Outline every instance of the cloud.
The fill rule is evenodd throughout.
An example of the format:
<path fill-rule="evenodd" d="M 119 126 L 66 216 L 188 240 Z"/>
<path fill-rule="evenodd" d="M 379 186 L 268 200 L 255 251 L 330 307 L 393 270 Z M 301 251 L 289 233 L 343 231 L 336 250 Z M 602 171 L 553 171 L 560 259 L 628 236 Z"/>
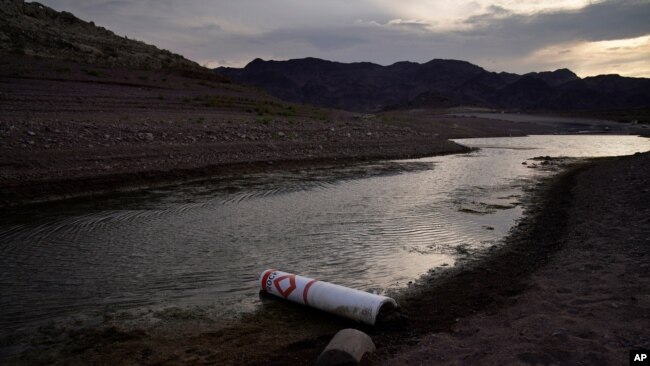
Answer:
<path fill-rule="evenodd" d="M 619 73 L 624 64 L 626 75 L 637 77 L 650 76 L 650 66 L 647 61 L 647 57 L 650 53 L 650 35 L 636 38 L 594 42 L 575 42 L 550 46 L 537 50 L 521 61 L 534 68 L 544 68 L 553 63 L 562 63 L 580 75 L 608 74 Z"/>
<path fill-rule="evenodd" d="M 464 20 L 461 24 L 469 25 L 470 28 L 479 27 L 488 27 L 492 24 L 506 18 L 513 16 L 513 12 L 505 8 L 494 5 L 490 5 L 486 11 L 480 14 L 471 16 Z"/>
<path fill-rule="evenodd" d="M 68 11 L 123 35 L 142 40 L 184 55 L 200 63 L 243 65 L 257 57 L 268 59 L 285 59 L 312 56 L 343 62 L 364 61 L 386 64 L 404 60 L 425 62 L 433 58 L 451 58 L 467 60 L 496 71 L 528 72 L 531 67 L 558 68 L 579 64 L 580 58 L 588 57 L 593 48 L 583 46 L 604 41 L 632 39 L 650 35 L 650 0 L 609 0 L 592 3 L 588 0 L 549 0 L 545 1 L 483 0 L 444 2 L 429 0 L 407 0 L 398 3 L 391 0 L 331 0 L 326 2 L 311 0 L 243 0 L 233 1 L 187 0 L 183 2 L 168 0 L 87 0 L 82 2 L 70 0 L 41 0 L 45 5 Z M 643 52 L 644 48 L 630 51 L 611 45 L 607 53 L 600 53 L 603 62 L 583 69 L 597 73 L 600 66 L 602 70 L 626 72 L 626 60 L 630 60 L 630 52 Z M 649 69 L 638 65 L 649 64 L 641 58 L 632 61 L 636 70 Z M 537 58 L 544 58 L 544 62 L 532 62 Z"/>
<path fill-rule="evenodd" d="M 202 24 L 188 27 L 188 29 L 194 30 L 195 31 L 202 32 L 215 33 L 213 32 L 219 33 L 223 31 L 223 28 L 217 23 L 211 22 L 207 22 Z"/>
<path fill-rule="evenodd" d="M 422 20 L 413 19 L 409 20 L 399 19 L 394 19 L 390 20 L 385 24 L 388 26 L 405 28 L 413 30 L 422 31 L 426 30 L 430 28 L 431 24 L 426 22 Z"/>
<path fill-rule="evenodd" d="M 488 34 L 493 37 L 516 38 L 523 38 L 540 42 L 546 42 L 574 40 L 597 41 L 635 37 L 650 33 L 650 2 L 644 1 L 623 1 L 617 0 L 593 4 L 578 10 L 535 13 L 531 15 L 511 14 L 504 17 L 504 12 L 490 12 L 481 16 L 468 18 L 465 23 L 473 27 L 470 33 L 477 34 Z"/>
<path fill-rule="evenodd" d="M 367 41 L 364 35 L 349 31 L 348 27 L 340 28 L 317 28 L 286 28 L 272 31 L 253 37 L 247 37 L 248 42 L 259 45 L 270 44 L 288 43 L 308 45 L 322 51 L 329 51 L 347 48 Z"/>
<path fill-rule="evenodd" d="M 473 44 L 480 59 L 494 62 L 497 68 L 522 72 L 529 70 L 531 66 L 547 65 L 556 68 L 582 64 L 579 59 L 593 57 L 588 52 L 593 48 L 585 47 L 573 49 L 574 45 L 583 45 L 595 42 L 630 39 L 650 34 L 650 3 L 639 1 L 606 1 L 575 10 L 540 12 L 526 15 L 513 13 L 507 14 L 503 11 L 486 13 L 478 17 L 470 17 L 465 20 L 468 29 L 460 32 L 469 44 Z M 613 52 L 608 54 L 600 54 L 605 58 L 601 62 L 603 72 L 610 72 L 614 70 L 605 64 L 616 64 L 617 54 Z M 561 49 L 566 57 L 560 57 L 537 51 L 551 49 Z M 597 67 L 588 67 L 582 74 L 598 73 Z M 546 62 L 531 63 L 531 58 L 543 56 Z M 622 63 L 617 68 L 619 73 L 629 73 Z"/>
<path fill-rule="evenodd" d="M 413 19 L 407 20 L 399 18 L 394 18 L 396 19 L 391 19 L 383 23 L 375 20 L 365 21 L 360 19 L 356 20 L 354 24 L 358 26 L 365 27 L 378 27 L 391 28 L 394 30 L 398 30 L 410 32 L 430 32 L 435 23 L 433 23 L 424 21 L 424 20 Z"/>

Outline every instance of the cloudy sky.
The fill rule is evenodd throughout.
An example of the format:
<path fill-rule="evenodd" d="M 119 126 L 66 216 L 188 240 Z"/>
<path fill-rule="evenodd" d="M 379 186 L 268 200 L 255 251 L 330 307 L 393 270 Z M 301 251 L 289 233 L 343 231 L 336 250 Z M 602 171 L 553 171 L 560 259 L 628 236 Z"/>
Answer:
<path fill-rule="evenodd" d="M 404 60 L 422 62 L 437 58 L 466 60 L 492 71 L 524 72 L 550 70 L 567 67 L 581 76 L 612 73 L 629 76 L 650 77 L 650 0 L 496 0 L 264 0 L 39 0 L 44 4 L 59 10 L 67 10 L 87 21 L 92 21 L 117 33 L 168 49 L 207 66 L 243 66 L 255 58 L 283 60 L 294 58 L 315 57 L 344 62 L 369 61 L 385 65 Z"/>

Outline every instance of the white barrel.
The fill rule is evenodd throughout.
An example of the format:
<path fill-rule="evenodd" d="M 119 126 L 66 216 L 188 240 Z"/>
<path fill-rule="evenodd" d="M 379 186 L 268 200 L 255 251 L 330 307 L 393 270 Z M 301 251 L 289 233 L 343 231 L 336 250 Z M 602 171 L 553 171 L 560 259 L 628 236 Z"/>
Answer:
<path fill-rule="evenodd" d="M 260 274 L 259 278 L 261 290 L 265 292 L 285 299 L 367 324 L 374 325 L 378 314 L 383 305 L 388 304 L 397 307 L 396 302 L 391 298 L 345 287 L 285 272 L 269 269 Z"/>

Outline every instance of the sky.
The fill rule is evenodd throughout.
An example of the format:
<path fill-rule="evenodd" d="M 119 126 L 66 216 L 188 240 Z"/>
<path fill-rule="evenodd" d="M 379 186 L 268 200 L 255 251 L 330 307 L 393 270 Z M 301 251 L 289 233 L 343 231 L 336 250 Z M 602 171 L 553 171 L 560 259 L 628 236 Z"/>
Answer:
<path fill-rule="evenodd" d="M 434 58 L 467 60 L 488 70 L 521 73 L 569 68 L 582 77 L 603 74 L 617 74 L 636 77 L 650 77 L 650 0 L 500 0 L 494 1 L 472 0 L 177 0 L 39 0 L 43 4 L 60 11 L 66 10 L 85 20 L 107 28 L 119 35 L 140 40 L 180 54 L 205 66 L 214 67 L 222 66 L 241 67 L 256 58 L 279 60 L 313 57 L 342 62 L 356 62 L 367 61 L 385 65 L 400 61 L 426 62 Z"/>

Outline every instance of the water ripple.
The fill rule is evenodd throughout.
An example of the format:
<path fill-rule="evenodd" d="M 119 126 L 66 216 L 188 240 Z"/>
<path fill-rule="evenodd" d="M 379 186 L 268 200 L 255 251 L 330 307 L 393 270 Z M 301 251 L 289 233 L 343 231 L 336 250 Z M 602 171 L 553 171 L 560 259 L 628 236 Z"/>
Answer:
<path fill-rule="evenodd" d="M 548 172 L 526 168 L 520 163 L 537 155 L 610 155 L 650 150 L 650 142 L 632 137 L 555 136 L 512 139 L 486 139 L 462 142 L 492 147 L 476 153 L 402 161 L 394 161 L 220 178 L 172 188 L 27 208 L 3 214 L 0 235 L 0 335 L 65 316 L 92 316 L 114 311 L 167 306 L 215 306 L 228 314 L 257 302 L 255 278 L 263 268 L 279 268 L 362 289 L 382 291 L 401 286 L 435 266 L 453 265 L 458 258 L 475 255 L 502 238 L 521 214 L 519 200 L 528 184 Z"/>

